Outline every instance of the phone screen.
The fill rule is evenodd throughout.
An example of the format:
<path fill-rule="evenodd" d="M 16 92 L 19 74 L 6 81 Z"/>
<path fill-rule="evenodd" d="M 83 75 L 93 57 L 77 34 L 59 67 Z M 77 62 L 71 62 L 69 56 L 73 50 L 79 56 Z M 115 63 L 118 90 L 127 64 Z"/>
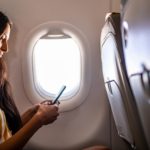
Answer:
<path fill-rule="evenodd" d="M 57 103 L 59 98 L 62 94 L 66 88 L 66 86 L 62 86 L 56 97 L 53 102 L 53 104 Z"/>

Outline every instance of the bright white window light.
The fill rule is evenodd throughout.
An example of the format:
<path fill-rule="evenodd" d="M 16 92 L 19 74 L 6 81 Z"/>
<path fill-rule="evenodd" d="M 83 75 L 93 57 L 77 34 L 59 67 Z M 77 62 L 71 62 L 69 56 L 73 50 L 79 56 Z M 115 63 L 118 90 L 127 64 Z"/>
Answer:
<path fill-rule="evenodd" d="M 55 35 L 49 35 L 47 36 L 42 38 L 38 40 L 34 47 L 33 56 L 33 68 L 35 72 L 34 74 L 34 78 L 36 81 L 36 86 L 40 93 L 52 96 L 56 95 L 62 85 L 66 85 L 66 89 L 63 94 L 63 97 L 73 96 L 79 89 L 80 84 L 81 68 L 80 51 L 78 46 L 72 38 L 64 35 L 65 36 Z"/>

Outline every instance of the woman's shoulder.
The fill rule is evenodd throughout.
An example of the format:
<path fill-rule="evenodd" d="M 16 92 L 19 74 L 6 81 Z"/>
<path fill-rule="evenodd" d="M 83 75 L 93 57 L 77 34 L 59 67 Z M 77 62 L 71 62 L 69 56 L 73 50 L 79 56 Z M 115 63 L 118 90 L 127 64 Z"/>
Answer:
<path fill-rule="evenodd" d="M 0 118 L 3 114 L 3 111 L 0 107 Z"/>
<path fill-rule="evenodd" d="M 1 108 L 0 109 L 0 142 L 1 144 L 2 134 L 3 128 L 2 130 L 3 126 L 3 112 Z"/>
<path fill-rule="evenodd" d="M 0 124 L 4 126 L 4 123 L 6 123 L 6 119 L 4 111 L 0 108 Z"/>
<path fill-rule="evenodd" d="M 0 124 L 2 124 L 4 119 L 5 115 L 2 109 L 0 107 Z M 0 126 L 0 128 L 1 128 L 1 127 Z"/>
<path fill-rule="evenodd" d="M 0 108 L 0 116 L 1 118 L 4 114 L 4 111 Z"/>
<path fill-rule="evenodd" d="M 12 136 L 11 132 L 8 127 L 5 115 L 4 111 L 0 108 L 0 143 L 4 142 L 6 140 Z"/>

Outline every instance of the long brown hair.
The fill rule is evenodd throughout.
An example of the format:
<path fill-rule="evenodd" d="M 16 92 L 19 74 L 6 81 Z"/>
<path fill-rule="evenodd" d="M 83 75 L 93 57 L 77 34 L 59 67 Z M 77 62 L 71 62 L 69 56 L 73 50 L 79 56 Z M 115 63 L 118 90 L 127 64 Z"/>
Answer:
<path fill-rule="evenodd" d="M 0 108 L 4 111 L 6 118 L 9 129 L 12 131 L 12 134 L 16 133 L 21 127 L 22 126 L 21 119 L 20 115 L 14 102 L 11 91 L 11 88 L 7 78 L 7 68 L 5 63 L 3 59 L 4 58 L 0 58 Z M 1 12 L 0 13 L 0 34 L 2 34 L 5 28 L 8 23 L 11 27 L 12 25 L 13 24 L 9 21 L 8 17 Z"/>

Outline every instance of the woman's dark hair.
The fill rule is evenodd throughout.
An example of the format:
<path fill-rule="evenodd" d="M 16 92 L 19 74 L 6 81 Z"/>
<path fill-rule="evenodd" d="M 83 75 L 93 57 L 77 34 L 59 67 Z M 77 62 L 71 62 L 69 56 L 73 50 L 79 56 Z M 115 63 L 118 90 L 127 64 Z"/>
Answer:
<path fill-rule="evenodd" d="M 7 70 L 6 65 L 3 59 L 4 58 L 0 58 L 0 108 L 4 111 L 6 118 L 9 129 L 12 131 L 12 134 L 16 133 L 21 127 L 22 125 L 21 118 L 16 106 L 13 99 L 11 92 L 11 88 L 7 78 Z M 2 34 L 8 23 L 11 26 L 12 23 L 9 21 L 8 17 L 1 12 L 0 13 L 0 34 Z"/>
<path fill-rule="evenodd" d="M 8 23 L 9 24 L 11 28 L 12 24 L 12 23 L 6 15 L 0 11 L 0 34 L 2 34 Z"/>

